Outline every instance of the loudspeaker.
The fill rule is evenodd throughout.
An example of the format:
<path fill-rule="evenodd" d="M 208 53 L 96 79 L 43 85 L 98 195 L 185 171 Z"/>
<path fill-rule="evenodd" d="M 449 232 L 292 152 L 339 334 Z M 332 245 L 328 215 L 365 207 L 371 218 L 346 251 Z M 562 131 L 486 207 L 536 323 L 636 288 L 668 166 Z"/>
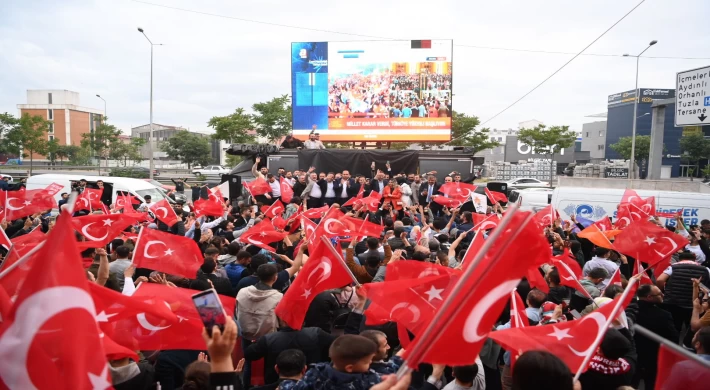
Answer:
<path fill-rule="evenodd" d="M 221 183 L 229 182 L 228 186 L 229 188 L 229 198 L 230 202 L 235 199 L 241 196 L 242 190 L 241 178 L 239 175 L 223 174 L 221 177 Z"/>
<path fill-rule="evenodd" d="M 230 155 L 238 155 L 249 156 L 259 154 L 264 155 L 275 154 L 279 153 L 280 149 L 278 145 L 270 144 L 233 144 L 228 148 L 226 149 L 226 153 Z"/>

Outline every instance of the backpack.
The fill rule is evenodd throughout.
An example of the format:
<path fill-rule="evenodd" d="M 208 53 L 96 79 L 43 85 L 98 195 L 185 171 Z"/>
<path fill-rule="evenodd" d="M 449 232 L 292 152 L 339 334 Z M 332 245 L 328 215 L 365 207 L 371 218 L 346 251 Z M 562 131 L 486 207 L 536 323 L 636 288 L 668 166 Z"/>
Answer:
<path fill-rule="evenodd" d="M 338 303 L 338 308 L 332 311 L 331 316 L 332 320 L 331 325 L 331 332 L 344 329 L 349 315 L 351 311 L 349 304 L 355 292 L 354 288 L 348 298 L 344 303 L 340 302 L 339 295 L 333 292 L 330 292 Z"/>

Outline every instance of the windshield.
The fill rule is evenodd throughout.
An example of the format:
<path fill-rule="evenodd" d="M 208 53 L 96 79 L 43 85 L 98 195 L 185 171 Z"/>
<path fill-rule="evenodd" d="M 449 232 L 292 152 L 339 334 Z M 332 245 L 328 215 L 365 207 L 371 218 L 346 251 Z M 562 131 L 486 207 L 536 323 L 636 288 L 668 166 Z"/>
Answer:
<path fill-rule="evenodd" d="M 151 189 L 137 190 L 136 193 L 142 197 L 145 198 L 146 195 L 150 195 L 151 199 L 151 202 L 154 203 L 158 202 L 164 199 L 168 199 L 164 193 L 162 192 L 157 188 L 153 188 Z"/>

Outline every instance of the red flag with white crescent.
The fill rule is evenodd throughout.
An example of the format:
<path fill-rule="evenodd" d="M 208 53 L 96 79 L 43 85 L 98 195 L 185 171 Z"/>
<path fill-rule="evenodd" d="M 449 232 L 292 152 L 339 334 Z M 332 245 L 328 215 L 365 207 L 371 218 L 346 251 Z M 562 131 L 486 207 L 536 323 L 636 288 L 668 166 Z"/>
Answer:
<path fill-rule="evenodd" d="M 161 221 L 169 227 L 171 227 L 180 220 L 176 213 L 172 206 L 167 199 L 162 199 L 161 201 L 151 204 L 149 208 L 152 213 Z"/>
<path fill-rule="evenodd" d="M 143 227 L 140 233 L 133 252 L 133 264 L 138 268 L 145 268 L 173 275 L 177 275 L 192 279 L 196 278 L 197 270 L 202 266 L 204 259 L 201 251 L 194 240 L 186 237 L 163 232 L 145 227 Z"/>

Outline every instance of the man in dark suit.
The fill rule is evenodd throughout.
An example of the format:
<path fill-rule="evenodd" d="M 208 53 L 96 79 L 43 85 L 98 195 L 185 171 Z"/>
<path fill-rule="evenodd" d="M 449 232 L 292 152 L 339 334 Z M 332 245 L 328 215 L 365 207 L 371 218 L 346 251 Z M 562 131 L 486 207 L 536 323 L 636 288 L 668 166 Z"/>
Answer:
<path fill-rule="evenodd" d="M 672 314 L 660 307 L 663 302 L 663 295 L 660 289 L 653 285 L 642 285 L 637 289 L 638 305 L 638 313 L 636 317 L 636 323 L 642 326 L 656 334 L 676 344 L 679 339 L 679 333 L 674 324 Z M 658 343 L 637 333 L 634 337 L 638 354 L 638 370 L 636 371 L 633 383 L 637 386 L 642 377 L 645 384 L 645 388 L 654 389 L 657 369 L 657 361 L 659 345 Z"/>
<path fill-rule="evenodd" d="M 326 178 L 318 181 L 317 184 L 319 185 L 323 195 L 324 203 L 329 206 L 337 202 L 341 193 L 341 186 L 340 181 L 336 181 L 334 178 L 334 173 L 331 172 L 327 174 Z"/>
<path fill-rule="evenodd" d="M 434 175 L 429 175 L 427 183 L 420 186 L 419 200 L 420 204 L 428 204 L 434 216 L 438 216 L 441 212 L 444 207 L 435 202 L 433 202 L 433 195 L 444 195 L 439 191 L 441 186 Z"/>
<path fill-rule="evenodd" d="M 375 191 L 383 195 L 384 189 L 388 184 L 389 180 L 385 179 L 385 175 L 382 171 L 378 170 L 376 174 L 373 177 L 373 178 L 370 183 L 370 187 L 372 191 Z"/>
<path fill-rule="evenodd" d="M 339 181 L 340 189 L 337 194 L 339 202 L 341 206 L 351 198 L 357 195 L 359 188 L 359 184 L 356 184 L 355 179 L 351 178 L 350 174 L 348 170 L 344 170 L 342 173 L 342 177 Z"/>

